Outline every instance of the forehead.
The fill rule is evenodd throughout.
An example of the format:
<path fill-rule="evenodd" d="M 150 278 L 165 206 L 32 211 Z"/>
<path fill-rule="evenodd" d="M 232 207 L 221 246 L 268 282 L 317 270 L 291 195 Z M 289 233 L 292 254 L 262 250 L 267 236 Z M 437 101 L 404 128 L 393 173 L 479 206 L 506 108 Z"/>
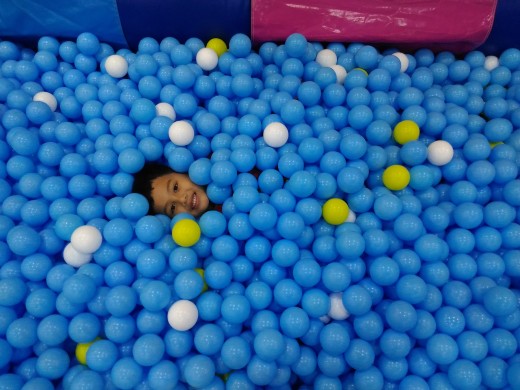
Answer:
<path fill-rule="evenodd" d="M 185 174 L 175 173 L 177 172 L 173 172 L 157 177 L 152 183 L 153 187 L 157 186 L 158 185 L 163 185 L 167 183 L 169 181 L 177 181 L 188 180 L 187 176 Z"/>

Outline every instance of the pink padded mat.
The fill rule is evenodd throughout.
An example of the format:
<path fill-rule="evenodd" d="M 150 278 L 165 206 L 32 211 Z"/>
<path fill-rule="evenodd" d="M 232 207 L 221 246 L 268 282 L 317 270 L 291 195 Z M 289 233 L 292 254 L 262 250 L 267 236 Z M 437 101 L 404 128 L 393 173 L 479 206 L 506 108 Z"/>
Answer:
<path fill-rule="evenodd" d="M 492 28 L 497 0 L 310 0 L 252 0 L 252 38 L 256 41 L 281 41 L 294 32 L 302 33 L 308 40 L 399 44 L 400 47 L 430 47 L 444 50 L 463 51 L 475 48 L 485 41 Z"/>

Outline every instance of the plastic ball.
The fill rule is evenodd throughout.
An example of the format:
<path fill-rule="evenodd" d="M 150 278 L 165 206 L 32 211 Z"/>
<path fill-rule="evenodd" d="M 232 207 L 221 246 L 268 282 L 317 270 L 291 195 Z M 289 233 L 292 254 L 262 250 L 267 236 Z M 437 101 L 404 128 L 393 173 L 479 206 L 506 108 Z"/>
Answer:
<path fill-rule="evenodd" d="M 517 174 L 520 116 L 517 91 L 520 51 L 511 48 L 498 57 L 474 51 L 458 59 L 450 52 L 417 51 L 413 56 L 389 50 L 381 53 L 367 44 L 309 43 L 302 34 L 291 34 L 283 44 L 265 43 L 254 53 L 251 38 L 237 33 L 227 44 L 217 37 L 206 44 L 194 37 L 181 44 L 173 38 L 141 40 L 136 54 L 127 49 L 114 50 L 87 32 L 72 42 L 59 43 L 53 37 L 40 38 L 36 53 L 5 41 L 0 43 L 2 115 L 0 161 L 0 277 L 0 335 L 4 335 L 0 369 L 17 371 L 0 377 L 0 382 L 28 388 L 79 387 L 163 388 L 179 386 L 218 388 L 238 386 L 359 388 L 516 388 L 519 383 L 517 350 L 520 315 L 517 290 L 520 188 Z M 202 215 L 199 222 L 183 217 L 149 216 L 145 197 L 132 193 L 133 176 L 147 161 L 163 161 L 205 189 L 216 208 Z M 78 364 L 70 369 L 71 340 L 83 346 L 99 335 L 104 335 L 76 358 Z M 52 265 L 55 254 L 65 263 Z"/>
<path fill-rule="evenodd" d="M 167 360 L 163 360 L 152 367 L 151 368 L 148 374 L 148 382 L 149 386 L 153 389 L 161 389 L 171 387 L 175 387 L 178 382 L 179 376 L 179 370 L 175 364 Z"/>
<path fill-rule="evenodd" d="M 78 359 L 82 364 L 86 364 L 91 369 L 98 372 L 105 372 L 111 369 L 117 360 L 118 352 L 116 345 L 112 342 L 108 340 L 95 340 L 94 342 L 88 343 L 88 347 L 85 352 L 84 361 Z M 80 343 L 77 348 L 81 345 Z"/>
<path fill-rule="evenodd" d="M 356 339 L 352 339 L 346 352 L 345 353 L 345 359 L 347 363 L 353 368 L 357 370 L 365 370 L 372 366 L 375 357 L 375 353 L 372 345 L 368 342 L 359 338 L 354 338 Z"/>
<path fill-rule="evenodd" d="M 263 137 L 267 145 L 274 148 L 278 148 L 286 144 L 289 137 L 289 133 L 287 127 L 283 124 L 279 122 L 273 122 L 266 126 L 263 133 Z"/>
<path fill-rule="evenodd" d="M 316 58 L 316 62 L 322 66 L 325 67 L 330 67 L 337 64 L 337 57 L 336 53 L 329 49 L 323 49 L 318 52 Z"/>
<path fill-rule="evenodd" d="M 31 345 L 35 344 L 37 340 L 37 325 L 34 319 L 26 317 L 24 318 L 19 318 L 13 321 L 8 327 L 5 334 L 5 338 L 8 343 L 14 348 L 27 348 Z"/>
<path fill-rule="evenodd" d="M 132 350 L 132 354 L 136 362 L 140 365 L 144 367 L 149 367 L 154 365 L 158 363 L 163 357 L 165 348 L 162 339 L 158 336 L 154 334 L 144 334 L 137 339 L 134 344 Z"/>
<path fill-rule="evenodd" d="M 212 48 L 207 47 L 201 49 L 197 52 L 196 59 L 197 64 L 205 71 L 211 71 L 217 67 L 219 54 Z"/>
<path fill-rule="evenodd" d="M 199 241 L 201 234 L 201 230 L 198 224 L 194 221 L 190 219 L 182 219 L 173 225 L 172 234 L 173 240 L 179 245 L 185 247 L 190 247 L 194 245 Z"/>
<path fill-rule="evenodd" d="M 341 199 L 337 198 L 329 199 L 323 206 L 322 212 L 324 220 L 332 225 L 339 225 L 345 222 L 347 218 L 349 213 L 349 209 L 347 203 Z"/>
<path fill-rule="evenodd" d="M 193 302 L 186 300 L 179 300 L 170 307 L 168 311 L 168 322 L 172 328 L 178 331 L 186 331 L 192 328 L 196 323 L 198 319 L 198 311 L 196 306 Z"/>
<path fill-rule="evenodd" d="M 485 338 L 480 334 L 476 332 L 472 331 L 466 331 L 457 336 L 457 342 L 461 356 L 462 357 L 471 361 L 478 362 L 485 358 L 488 352 L 488 345 Z"/>
<path fill-rule="evenodd" d="M 192 126 L 189 122 L 185 121 L 175 121 L 170 127 L 168 132 L 171 142 L 178 146 L 184 146 L 189 145 L 193 141 L 195 133 Z"/>
<path fill-rule="evenodd" d="M 71 243 L 75 250 L 81 253 L 91 254 L 98 250 L 101 245 L 102 241 L 102 235 L 100 231 L 94 227 L 86 225 L 78 228 L 72 233 L 71 239 Z"/>
<path fill-rule="evenodd" d="M 36 102 L 42 102 L 46 104 L 50 109 L 50 110 L 54 112 L 57 108 L 57 101 L 53 94 L 52 94 L 48 92 L 43 91 L 36 93 L 33 97 L 33 101 Z"/>
<path fill-rule="evenodd" d="M 375 259 L 372 263 L 369 268 L 369 272 L 372 279 L 375 282 L 379 285 L 384 286 L 392 284 L 398 279 L 399 275 L 399 268 L 397 264 L 394 260 L 384 256 Z"/>
<path fill-rule="evenodd" d="M 512 313 L 516 310 L 518 306 L 517 299 L 514 293 L 506 287 L 497 286 L 489 289 L 484 295 L 484 306 L 489 313 L 495 316 L 503 316 L 508 315 Z"/>
<path fill-rule="evenodd" d="M 164 102 L 163 102 L 156 104 L 156 114 L 159 116 L 163 116 L 175 121 L 176 117 L 176 114 L 174 109 L 172 105 L 168 103 Z"/>
<path fill-rule="evenodd" d="M 344 306 L 350 314 L 357 315 L 362 315 L 367 313 L 372 305 L 372 299 L 368 291 L 363 287 L 359 285 L 352 285 L 342 294 L 342 299 Z"/>
<path fill-rule="evenodd" d="M 251 307 L 249 302 L 245 296 L 239 295 L 232 295 L 225 298 L 222 303 L 221 310 L 222 318 L 226 321 L 232 324 L 237 324 L 241 323 L 246 320 L 249 316 L 251 311 Z"/>
<path fill-rule="evenodd" d="M 403 73 L 407 71 L 410 62 L 407 55 L 403 53 L 399 52 L 395 52 L 397 53 L 392 53 L 392 55 L 398 58 L 400 63 L 400 72 Z"/>
<path fill-rule="evenodd" d="M 126 356 L 117 361 L 114 365 L 110 371 L 110 378 L 112 382 L 116 387 L 124 389 L 130 389 L 136 387 L 141 381 L 143 377 L 143 368 L 131 357 Z"/>
<path fill-rule="evenodd" d="M 67 244 L 63 252 L 63 257 L 65 262 L 73 267 L 78 268 L 85 264 L 89 263 L 92 258 L 92 253 L 86 253 L 80 252 L 71 244 Z"/>
<path fill-rule="evenodd" d="M 329 296 L 330 298 L 330 308 L 328 313 L 327 313 L 330 318 L 337 320 L 343 320 L 349 317 L 349 312 L 344 304 L 343 297 L 343 293 L 333 293 Z"/>
<path fill-rule="evenodd" d="M 35 230 L 28 226 L 21 225 L 13 228 L 8 232 L 6 239 L 8 245 L 10 250 L 14 253 L 18 255 L 25 256 L 30 255 L 36 252 L 41 243 L 41 237 Z"/>
<path fill-rule="evenodd" d="M 453 147 L 447 142 L 442 140 L 438 140 L 431 143 L 428 147 L 428 152 L 427 157 L 429 162 L 434 165 L 438 166 L 442 166 L 448 164 L 453 159 L 454 153 Z"/>
<path fill-rule="evenodd" d="M 81 304 L 87 302 L 94 297 L 96 290 L 96 286 L 93 280 L 89 276 L 80 274 L 76 274 L 66 280 L 63 285 L 63 294 L 71 303 L 76 304 Z"/>
<path fill-rule="evenodd" d="M 426 350 L 429 357 L 432 361 L 438 364 L 450 364 L 456 360 L 459 350 L 456 342 L 451 336 L 444 334 L 439 333 L 434 335 L 427 341 Z"/>
<path fill-rule="evenodd" d="M 392 165 L 385 169 L 382 176 L 383 184 L 389 189 L 394 191 L 398 191 L 404 189 L 410 182 L 410 173 L 404 166 L 400 165 Z"/>
<path fill-rule="evenodd" d="M 106 242 L 111 245 L 116 246 L 123 246 L 129 243 L 133 236 L 133 229 L 130 223 L 126 219 L 120 218 L 114 218 L 109 221 L 105 225 L 103 229 L 103 236 Z"/>
<path fill-rule="evenodd" d="M 70 359 L 67 353 L 63 349 L 53 348 L 49 348 L 42 353 L 38 358 L 36 364 L 36 371 L 41 377 L 53 380 L 63 377 L 63 376 L 69 367 Z"/>
<path fill-rule="evenodd" d="M 272 329 L 265 329 L 260 332 L 255 336 L 254 343 L 254 349 L 258 357 L 264 361 L 268 362 L 272 362 L 282 355 L 285 350 L 285 341 L 283 336 L 278 330 Z"/>
<path fill-rule="evenodd" d="M 480 370 L 476 364 L 468 360 L 460 359 L 451 364 L 448 370 L 448 377 L 450 382 L 453 386 L 460 387 L 467 389 L 479 387 L 482 381 L 482 374 Z"/>
<path fill-rule="evenodd" d="M 141 304 L 147 309 L 152 311 L 156 311 L 160 310 L 164 308 L 170 303 L 171 295 L 170 291 L 168 287 L 164 282 L 155 280 L 151 281 L 141 290 L 140 295 Z"/>
<path fill-rule="evenodd" d="M 121 78 L 125 77 L 128 71 L 128 63 L 124 57 L 116 54 L 113 54 L 106 58 L 104 65 L 106 72 L 111 76 L 115 78 Z"/>
<path fill-rule="evenodd" d="M 227 51 L 228 49 L 226 44 L 222 39 L 218 38 L 211 38 L 206 45 L 206 47 L 212 49 L 216 52 L 219 57 Z"/>
<path fill-rule="evenodd" d="M 419 126 L 414 122 L 410 120 L 405 120 L 400 122 L 394 127 L 393 134 L 394 138 L 396 142 L 402 145 L 408 142 L 416 140 L 419 138 L 419 132 L 420 134 Z"/>
<path fill-rule="evenodd" d="M 235 370 L 239 370 L 247 365 L 251 357 L 251 348 L 249 344 L 243 337 L 238 336 L 234 336 L 229 338 L 223 343 L 221 353 L 222 358 L 225 364 L 230 368 Z"/>
<path fill-rule="evenodd" d="M 175 277 L 174 284 L 174 289 L 177 296 L 183 299 L 192 299 L 198 296 L 204 289 L 204 285 L 203 274 L 201 274 L 195 270 L 183 270 Z"/>
<path fill-rule="evenodd" d="M 335 64 L 329 67 L 335 72 L 337 83 L 342 84 L 343 84 L 347 76 L 347 72 L 345 68 L 342 66 L 338 64 Z"/>
<path fill-rule="evenodd" d="M 87 353 L 91 345 L 97 341 L 98 340 L 94 340 L 89 342 L 83 343 L 78 343 L 75 350 L 75 354 L 76 358 L 81 364 L 85 365 L 87 364 L 87 360 L 86 359 Z"/>
<path fill-rule="evenodd" d="M 239 58 L 246 57 L 250 53 L 252 44 L 250 38 L 244 34 L 239 33 L 232 36 L 229 42 L 229 52 L 235 56 Z"/>

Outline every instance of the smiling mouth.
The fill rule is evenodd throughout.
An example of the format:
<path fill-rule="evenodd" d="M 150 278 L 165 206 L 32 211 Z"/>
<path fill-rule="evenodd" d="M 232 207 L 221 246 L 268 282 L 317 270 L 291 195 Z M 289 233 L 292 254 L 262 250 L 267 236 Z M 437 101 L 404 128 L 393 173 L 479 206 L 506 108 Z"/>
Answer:
<path fill-rule="evenodd" d="M 194 192 L 191 198 L 191 209 L 194 210 L 197 208 L 199 201 L 197 194 Z"/>

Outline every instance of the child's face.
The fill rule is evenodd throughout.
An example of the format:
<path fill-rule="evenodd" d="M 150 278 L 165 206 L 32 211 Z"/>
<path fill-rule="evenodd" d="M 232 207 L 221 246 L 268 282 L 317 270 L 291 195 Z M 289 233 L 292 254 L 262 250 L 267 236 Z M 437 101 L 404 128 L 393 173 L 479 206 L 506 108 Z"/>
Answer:
<path fill-rule="evenodd" d="M 155 178 L 152 182 L 151 196 L 153 200 L 154 204 L 153 208 L 156 213 L 166 214 L 171 218 L 180 213 L 188 213 L 196 217 L 200 216 L 204 212 L 206 211 L 209 205 L 209 201 L 204 189 L 192 182 L 186 174 L 172 173 Z"/>

